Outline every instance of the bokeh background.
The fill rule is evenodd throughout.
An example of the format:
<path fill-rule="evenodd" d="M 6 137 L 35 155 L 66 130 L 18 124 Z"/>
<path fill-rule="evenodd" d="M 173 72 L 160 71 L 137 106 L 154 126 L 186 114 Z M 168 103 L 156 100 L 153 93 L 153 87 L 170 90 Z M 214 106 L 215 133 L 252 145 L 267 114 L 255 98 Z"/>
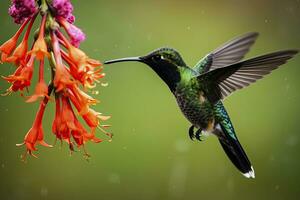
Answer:
<path fill-rule="evenodd" d="M 300 134 L 299 130 L 300 94 L 300 55 L 286 65 L 252 86 L 236 93 L 226 99 L 225 104 L 233 122 L 239 138 L 254 166 L 257 179 L 250 180 L 243 177 L 233 166 L 223 152 L 216 138 L 210 137 L 203 142 L 191 141 L 188 137 L 188 129 L 190 125 L 180 112 L 173 97 L 164 84 L 149 68 L 139 63 L 124 63 L 105 67 L 107 87 L 98 86 L 100 103 L 95 109 L 113 116 L 109 121 L 114 137 L 112 142 L 103 142 L 99 144 L 88 144 L 88 150 L 93 156 L 88 163 L 79 151 L 70 157 L 67 145 L 57 145 L 51 149 L 39 147 L 38 159 L 29 158 L 26 164 L 20 161 L 20 156 L 25 150 L 14 145 L 20 143 L 32 123 L 38 104 L 26 104 L 18 94 L 0 98 L 0 199 L 6 200 L 23 199 L 60 199 L 151 200 L 186 199 L 190 200 L 203 199 L 300 199 Z M 249 31 L 258 31 L 261 35 L 248 57 L 276 50 L 290 48 L 300 48 L 300 0 L 275 0 L 177 1 L 141 0 L 113 1 L 91 0 L 87 1 L 73 0 L 77 25 L 82 28 L 87 35 L 87 40 L 80 46 L 93 58 L 104 60 L 121 57 L 141 55 L 161 46 L 169 46 L 178 49 L 186 61 L 191 66 L 207 53 L 229 39 Z M 11 1 L 0 1 L 0 43 L 5 41 L 18 29 L 6 12 Z M 53 102 L 47 109 L 44 124 L 46 140 L 50 142 L 55 141 L 51 131 L 51 126 L 54 115 Z M 0 67 L 0 75 L 8 75 L 13 71 L 13 67 L 5 64 Z M 1 94 L 9 86 L 2 80 L 0 84 Z"/>

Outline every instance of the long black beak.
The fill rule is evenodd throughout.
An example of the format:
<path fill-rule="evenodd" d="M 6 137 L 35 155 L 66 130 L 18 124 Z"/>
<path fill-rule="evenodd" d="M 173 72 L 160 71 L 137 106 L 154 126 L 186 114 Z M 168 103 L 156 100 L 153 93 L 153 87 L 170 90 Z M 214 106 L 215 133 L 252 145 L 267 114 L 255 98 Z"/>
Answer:
<path fill-rule="evenodd" d="M 117 59 L 106 61 L 105 60 L 104 64 L 110 64 L 120 62 L 134 61 L 143 62 L 143 59 L 140 57 L 130 57 L 126 58 L 123 58 Z"/>

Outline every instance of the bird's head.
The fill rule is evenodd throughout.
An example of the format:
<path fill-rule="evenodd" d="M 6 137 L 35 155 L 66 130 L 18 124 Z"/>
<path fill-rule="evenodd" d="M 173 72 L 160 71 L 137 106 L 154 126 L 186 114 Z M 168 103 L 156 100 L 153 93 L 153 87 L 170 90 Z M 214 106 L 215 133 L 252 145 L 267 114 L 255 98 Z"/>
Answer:
<path fill-rule="evenodd" d="M 135 61 L 144 63 L 151 67 L 164 81 L 169 87 L 172 91 L 175 89 L 175 85 L 180 81 L 180 68 L 182 68 L 186 67 L 186 65 L 180 55 L 175 49 L 163 47 L 153 51 L 146 55 L 145 56 L 131 57 L 124 58 L 111 60 L 104 62 L 104 64 L 110 64 L 114 63 L 121 62 Z"/>

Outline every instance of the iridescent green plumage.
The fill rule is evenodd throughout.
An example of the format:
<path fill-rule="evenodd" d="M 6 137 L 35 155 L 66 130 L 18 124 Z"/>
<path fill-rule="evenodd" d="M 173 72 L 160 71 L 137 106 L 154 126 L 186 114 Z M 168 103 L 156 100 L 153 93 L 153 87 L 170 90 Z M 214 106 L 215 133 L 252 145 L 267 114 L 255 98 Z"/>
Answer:
<path fill-rule="evenodd" d="M 209 122 L 216 118 L 216 121 L 220 122 L 226 129 L 228 134 L 234 139 L 236 139 L 235 133 L 233 127 L 231 123 L 228 115 L 221 101 L 219 101 L 215 104 L 212 104 L 205 95 L 205 83 L 202 83 L 194 78 L 202 74 L 207 65 L 209 65 L 209 58 L 205 56 L 193 69 L 184 67 L 179 68 L 181 79 L 176 88 L 175 93 L 174 93 L 177 99 L 178 104 L 182 111 L 190 121 L 193 121 L 193 124 L 197 125 L 198 123 L 201 124 L 199 128 L 206 129 Z M 188 104 L 189 106 L 185 105 Z"/>
<path fill-rule="evenodd" d="M 221 101 L 220 101 L 214 105 L 214 111 L 216 119 L 225 129 L 227 134 L 233 139 L 237 140 L 237 138 L 232 124 L 226 110 Z"/>
<path fill-rule="evenodd" d="M 248 158 L 239 142 L 232 124 L 223 104 L 222 100 L 233 92 L 249 85 L 283 64 L 289 59 L 293 57 L 298 51 L 294 50 L 279 51 L 274 53 L 268 54 L 240 62 L 240 61 L 248 51 L 254 42 L 258 35 L 257 33 L 248 33 L 224 44 L 210 53 L 202 59 L 192 68 L 187 66 L 180 55 L 176 50 L 169 48 L 161 48 L 154 51 L 145 56 L 113 60 L 105 62 L 105 64 L 127 61 L 138 61 L 146 64 L 154 70 L 168 86 L 170 90 L 174 95 L 179 107 L 186 118 L 193 124 L 189 130 L 189 134 L 192 139 L 194 137 L 200 140 L 200 135 L 202 131 L 211 133 L 217 136 L 225 152 L 235 166 L 242 172 L 244 176 L 254 178 L 254 171 Z M 193 131 L 195 126 L 198 129 L 195 134 Z"/>

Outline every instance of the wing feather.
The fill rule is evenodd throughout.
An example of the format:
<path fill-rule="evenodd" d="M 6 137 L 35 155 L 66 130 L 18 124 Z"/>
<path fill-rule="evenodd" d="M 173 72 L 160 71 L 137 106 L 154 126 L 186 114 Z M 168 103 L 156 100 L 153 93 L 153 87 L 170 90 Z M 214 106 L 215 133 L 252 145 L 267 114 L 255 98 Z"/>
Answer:
<path fill-rule="evenodd" d="M 287 62 L 287 60 L 291 59 L 294 55 L 298 53 L 298 50 L 286 50 L 272 53 L 257 57 L 225 67 L 215 69 L 204 74 L 197 76 L 198 80 L 206 84 L 208 89 L 207 93 L 210 94 L 210 99 L 214 102 L 218 100 L 223 99 L 228 96 L 235 91 L 243 88 L 253 83 L 262 78 L 273 70 L 278 68 L 281 65 Z"/>
<path fill-rule="evenodd" d="M 254 32 L 251 32 L 238 37 L 222 45 L 206 56 L 195 65 L 194 70 L 199 73 L 204 73 L 215 69 L 224 67 L 235 63 L 241 60 L 249 50 L 251 46 L 255 43 L 256 38 L 258 37 L 258 33 Z"/>

